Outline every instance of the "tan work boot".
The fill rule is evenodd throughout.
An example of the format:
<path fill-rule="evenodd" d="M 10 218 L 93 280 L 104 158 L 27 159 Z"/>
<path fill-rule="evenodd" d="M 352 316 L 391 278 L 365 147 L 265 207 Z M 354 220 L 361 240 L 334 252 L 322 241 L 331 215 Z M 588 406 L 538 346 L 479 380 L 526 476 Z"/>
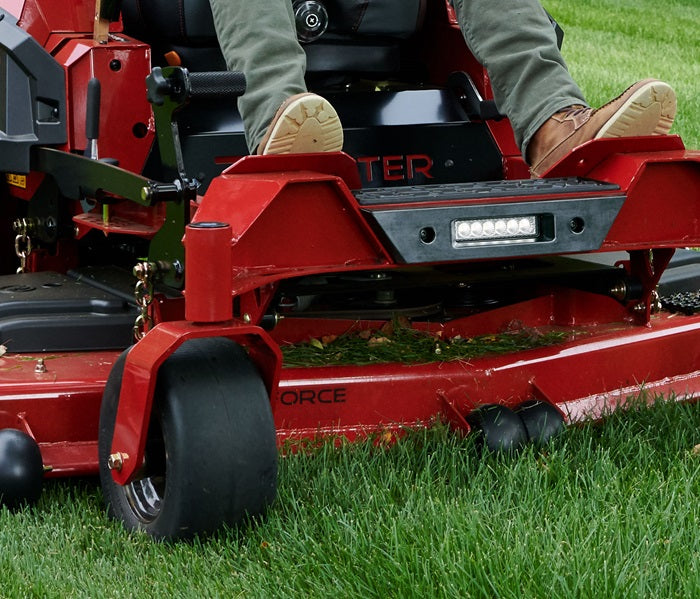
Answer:
<path fill-rule="evenodd" d="M 598 109 L 593 109 L 580 106 L 572 106 L 557 113 L 545 122 L 535 134 L 528 145 L 528 159 L 533 177 L 539 177 L 576 147 L 590 140 L 599 138 L 656 135 L 666 135 L 671 128 L 676 111 L 676 98 L 673 89 L 666 83 L 651 78 L 636 83 L 615 99 Z"/>
<path fill-rule="evenodd" d="M 343 144 L 343 129 L 336 111 L 328 101 L 317 95 L 309 92 L 291 96 L 280 107 L 271 122 L 257 150 L 258 155 L 341 151 Z"/>

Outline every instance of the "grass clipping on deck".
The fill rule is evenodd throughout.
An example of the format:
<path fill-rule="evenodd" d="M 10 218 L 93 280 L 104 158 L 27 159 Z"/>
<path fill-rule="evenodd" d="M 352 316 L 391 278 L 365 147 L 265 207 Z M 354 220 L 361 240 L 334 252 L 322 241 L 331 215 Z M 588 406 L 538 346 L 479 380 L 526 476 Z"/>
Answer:
<path fill-rule="evenodd" d="M 459 335 L 448 339 L 443 338 L 442 331 L 432 332 L 414 329 L 406 319 L 400 318 L 388 322 L 378 329 L 366 329 L 337 336 L 331 335 L 311 339 L 306 342 L 281 346 L 284 367 L 301 367 L 343 365 L 361 365 L 391 363 L 411 364 L 454 361 L 464 361 L 489 355 L 504 354 L 556 344 L 568 340 L 571 336 L 571 331 L 542 330 L 523 326 L 520 322 L 510 323 L 502 333 L 464 338 Z"/>

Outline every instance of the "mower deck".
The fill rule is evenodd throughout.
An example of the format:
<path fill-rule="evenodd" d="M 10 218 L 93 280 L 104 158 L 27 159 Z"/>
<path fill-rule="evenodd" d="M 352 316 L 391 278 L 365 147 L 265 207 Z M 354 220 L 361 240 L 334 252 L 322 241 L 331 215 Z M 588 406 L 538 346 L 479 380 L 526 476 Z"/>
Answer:
<path fill-rule="evenodd" d="M 597 304 L 612 302 L 583 292 L 573 292 L 565 303 L 552 295 L 455 321 L 444 327 L 445 337 L 489 334 L 498 323 L 505 327 L 516 319 L 521 327 L 543 328 L 558 324 L 558 330 L 568 330 L 571 337 L 562 343 L 513 353 L 461 361 L 408 364 L 343 365 L 282 369 L 278 388 L 272 403 L 279 443 L 334 437 L 352 438 L 400 433 L 407 428 L 427 426 L 440 419 L 467 433 L 470 428 L 464 416 L 486 401 L 513 407 L 535 398 L 554 404 L 569 423 L 599 418 L 641 394 L 649 400 L 662 395 L 671 400 L 687 400 L 700 395 L 699 349 L 700 315 L 686 316 L 664 312 L 653 316 L 648 326 L 596 322 Z M 97 422 L 104 386 L 119 351 L 6 354 L 0 359 L 2 409 L 0 426 L 29 431 L 38 441 L 50 477 L 98 473 L 97 445 Z M 304 319 L 283 320 L 274 335 L 282 340 L 309 336 L 309 322 Z M 340 320 L 318 330 L 343 330 L 357 323 Z"/>

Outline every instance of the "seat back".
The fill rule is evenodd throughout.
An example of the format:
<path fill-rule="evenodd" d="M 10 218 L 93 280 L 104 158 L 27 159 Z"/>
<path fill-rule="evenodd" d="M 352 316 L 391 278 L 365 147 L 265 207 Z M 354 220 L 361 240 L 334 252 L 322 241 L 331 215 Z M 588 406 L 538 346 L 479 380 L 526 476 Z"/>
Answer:
<path fill-rule="evenodd" d="M 385 71 L 396 69 L 397 53 L 395 49 L 401 39 L 409 37 L 420 29 L 427 0 L 293 0 L 294 10 L 321 6 L 328 16 L 328 25 L 323 34 L 311 43 L 305 44 L 308 58 L 307 72 Z M 122 16 L 125 32 L 153 45 L 157 50 L 174 49 L 181 55 L 209 70 L 225 67 L 219 51 L 209 0 L 122 0 Z M 188 68 L 199 70 L 197 64 L 187 64 Z"/>
<path fill-rule="evenodd" d="M 310 0 L 292 0 L 294 6 L 313 3 L 323 6 L 328 14 L 328 33 L 355 36 L 375 36 L 405 38 L 416 32 L 422 22 L 426 0 Z M 180 45 L 210 45 L 216 42 L 216 38 L 209 0 L 122 0 L 122 10 L 125 27 L 132 29 L 138 29 L 154 37 Z"/>

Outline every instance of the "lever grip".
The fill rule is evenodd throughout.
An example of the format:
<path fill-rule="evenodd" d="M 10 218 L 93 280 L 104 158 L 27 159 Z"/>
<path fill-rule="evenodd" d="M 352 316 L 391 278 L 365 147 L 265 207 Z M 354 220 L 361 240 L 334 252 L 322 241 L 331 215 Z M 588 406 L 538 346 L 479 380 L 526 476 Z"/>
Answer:
<path fill-rule="evenodd" d="M 149 102 L 157 106 L 162 106 L 167 99 L 182 105 L 189 98 L 207 98 L 236 97 L 242 95 L 246 88 L 246 80 L 243 73 L 229 71 L 195 72 L 191 73 L 185 68 L 175 66 L 171 67 L 154 67 L 146 79 L 147 95 Z"/>
<path fill-rule="evenodd" d="M 101 98 L 101 89 L 100 82 L 97 78 L 93 77 L 88 81 L 87 89 L 86 106 L 86 139 L 91 140 L 98 139 L 99 135 L 100 104 Z"/>
<path fill-rule="evenodd" d="M 246 81 L 245 76 L 242 72 L 222 71 L 216 71 L 212 72 L 189 72 L 189 97 L 196 98 L 235 97 L 242 95 L 245 91 L 246 87 Z"/>

